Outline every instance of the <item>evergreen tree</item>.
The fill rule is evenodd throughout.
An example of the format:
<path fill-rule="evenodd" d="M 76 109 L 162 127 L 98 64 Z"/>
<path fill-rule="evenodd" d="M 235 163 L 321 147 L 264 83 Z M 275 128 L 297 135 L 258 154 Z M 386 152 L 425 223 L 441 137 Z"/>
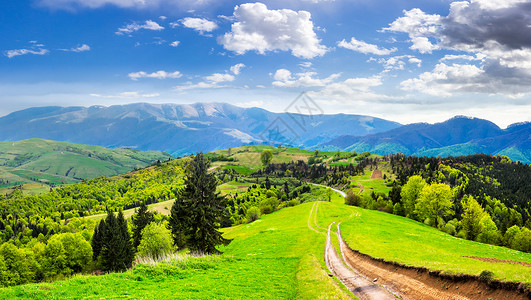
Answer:
<path fill-rule="evenodd" d="M 135 253 L 131 239 L 131 236 L 128 230 L 127 222 L 124 217 L 122 210 L 120 210 L 118 214 L 117 221 L 118 232 L 121 238 L 122 243 L 120 251 L 121 253 L 120 258 L 123 270 L 127 269 L 132 267 L 132 263 L 134 259 L 134 255 Z"/>
<path fill-rule="evenodd" d="M 101 254 L 102 258 L 102 264 L 103 270 L 108 271 L 115 271 L 119 270 L 118 266 L 119 246 L 121 243 L 120 238 L 117 233 L 118 231 L 116 219 L 113 213 L 109 210 L 107 213 L 107 216 L 105 220 L 105 228 L 102 235 L 103 235 Z"/>
<path fill-rule="evenodd" d="M 117 217 L 109 210 L 105 222 L 105 229 L 103 235 L 103 240 L 101 253 L 102 259 L 102 266 L 105 271 L 124 271 L 132 266 L 132 262 L 134 258 L 134 251 L 130 235 L 127 228 L 127 224 L 124 218 L 122 210 L 120 210 Z"/>
<path fill-rule="evenodd" d="M 139 208 L 138 212 L 132 217 L 133 229 L 133 246 L 136 250 L 141 242 L 142 236 L 142 230 L 149 224 L 154 221 L 153 213 L 149 212 L 147 206 L 144 201 Z"/>
<path fill-rule="evenodd" d="M 216 192 L 217 181 L 214 175 L 208 173 L 209 162 L 201 152 L 194 157 L 191 166 L 190 171 L 185 179 L 185 188 L 181 190 L 178 197 L 172 207 L 170 220 L 169 224 L 171 229 L 175 244 L 182 247 L 183 242 L 182 237 L 185 237 L 185 243 L 192 252 L 210 253 L 220 253 L 215 247 L 221 244 L 226 244 L 230 241 L 222 237 L 222 233 L 217 230 L 220 228 L 220 220 L 225 216 L 226 199 Z"/>
<path fill-rule="evenodd" d="M 99 224 L 96 225 L 94 229 L 94 233 L 92 239 L 92 243 L 91 243 L 93 251 L 93 260 L 96 261 L 98 256 L 100 255 L 103 244 L 103 234 L 105 231 L 105 223 L 104 219 L 102 219 Z"/>

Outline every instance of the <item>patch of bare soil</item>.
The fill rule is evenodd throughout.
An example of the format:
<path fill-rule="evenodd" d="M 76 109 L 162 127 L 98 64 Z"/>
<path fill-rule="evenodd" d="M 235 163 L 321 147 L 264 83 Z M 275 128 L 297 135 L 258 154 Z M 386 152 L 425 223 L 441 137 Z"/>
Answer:
<path fill-rule="evenodd" d="M 531 266 L 531 263 L 522 262 L 516 261 L 499 259 L 495 258 L 490 258 L 471 256 L 462 256 L 464 257 L 478 260 L 491 263 L 508 263 L 522 265 L 527 266 Z"/>
<path fill-rule="evenodd" d="M 371 179 L 382 179 L 382 171 L 378 170 L 373 170 L 372 174 L 371 175 Z"/>
<path fill-rule="evenodd" d="M 404 266 L 396 263 L 388 262 L 365 255 L 351 249 L 346 243 L 342 241 L 338 225 L 338 236 L 345 261 L 356 271 L 370 278 L 377 279 L 377 282 L 404 299 L 431 299 L 435 300 L 446 299 L 529 299 L 527 295 L 517 289 L 491 288 L 487 283 L 480 281 L 477 277 L 469 275 L 446 275 L 431 271 L 424 268 L 419 268 Z"/>

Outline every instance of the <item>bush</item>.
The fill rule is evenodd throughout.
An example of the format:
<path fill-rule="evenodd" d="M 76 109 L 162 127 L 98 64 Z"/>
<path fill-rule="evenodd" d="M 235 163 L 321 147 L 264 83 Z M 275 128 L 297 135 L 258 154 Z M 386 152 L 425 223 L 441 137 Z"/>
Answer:
<path fill-rule="evenodd" d="M 360 206 L 362 198 L 361 200 L 361 197 L 359 195 L 354 193 L 352 189 L 347 192 L 347 196 L 345 198 L 345 204 L 353 206 Z"/>
<path fill-rule="evenodd" d="M 442 231 L 443 231 L 453 236 L 457 235 L 456 234 L 456 230 L 455 226 L 449 223 L 446 223 L 442 229 Z"/>
<path fill-rule="evenodd" d="M 150 257 L 156 260 L 169 253 L 173 251 L 172 245 L 173 243 L 170 231 L 163 224 L 159 224 L 152 222 L 145 227 L 142 231 L 142 238 L 138 248 L 137 257 Z"/>
<path fill-rule="evenodd" d="M 260 216 L 260 211 L 257 207 L 253 206 L 247 210 L 246 215 L 247 220 L 249 223 L 254 221 L 258 219 Z"/>
<path fill-rule="evenodd" d="M 486 270 L 485 270 L 481 272 L 479 276 L 479 280 L 486 283 L 490 282 L 493 278 L 494 273 L 490 271 Z"/>

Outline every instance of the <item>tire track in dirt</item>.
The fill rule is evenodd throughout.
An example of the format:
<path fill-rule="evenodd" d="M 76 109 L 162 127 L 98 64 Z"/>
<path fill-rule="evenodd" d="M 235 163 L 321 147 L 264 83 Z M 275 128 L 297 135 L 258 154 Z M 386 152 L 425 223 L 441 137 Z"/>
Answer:
<path fill-rule="evenodd" d="M 328 228 L 327 240 L 325 248 L 325 261 L 328 268 L 333 275 L 337 278 L 353 293 L 361 300 L 371 299 L 392 300 L 397 298 L 380 286 L 372 282 L 365 277 L 355 272 L 347 267 L 337 253 L 331 242 L 330 232 L 331 226 L 335 223 L 331 223 Z"/>
<path fill-rule="evenodd" d="M 324 234 L 324 233 L 317 230 L 311 226 L 312 216 L 313 215 L 315 210 L 315 215 L 314 217 L 316 221 L 317 209 L 317 207 L 319 203 L 320 202 L 314 202 L 314 203 L 311 209 L 308 220 L 308 225 L 309 229 L 310 229 L 315 232 L 322 234 Z"/>
<path fill-rule="evenodd" d="M 403 274 L 391 271 L 381 268 L 367 260 L 355 255 L 355 254 L 346 244 L 342 239 L 339 224 L 337 226 L 337 234 L 342 255 L 348 265 L 353 269 L 361 273 L 376 279 L 379 283 L 383 284 L 386 288 L 404 299 L 421 299 L 432 300 L 447 299 L 464 300 L 469 298 L 463 296 L 449 291 L 448 292 L 430 287 L 422 282 Z"/>

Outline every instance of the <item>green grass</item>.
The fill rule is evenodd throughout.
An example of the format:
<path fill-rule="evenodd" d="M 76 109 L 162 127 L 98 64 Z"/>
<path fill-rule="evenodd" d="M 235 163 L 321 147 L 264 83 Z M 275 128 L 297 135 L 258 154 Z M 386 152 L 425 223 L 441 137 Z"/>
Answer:
<path fill-rule="evenodd" d="M 294 207 L 286 208 L 265 216 L 255 222 L 225 229 L 225 237 L 233 239 L 229 246 L 219 247 L 225 254 L 209 258 L 194 258 L 186 263 L 163 263 L 155 266 L 141 265 L 127 272 L 100 276 L 77 276 L 68 280 L 49 283 L 32 284 L 0 289 L 0 298 L 49 299 L 70 299 L 75 298 L 98 299 L 111 299 L 118 298 L 135 299 L 139 298 L 148 299 L 162 298 L 183 299 L 348 299 L 348 293 L 338 287 L 334 279 L 328 277 L 323 258 L 325 236 L 310 230 L 307 225 L 308 219 L 313 203 L 307 203 Z M 331 205 L 337 204 L 320 203 Z"/>
<path fill-rule="evenodd" d="M 168 159 L 171 155 L 157 151 L 139 151 L 131 149 L 107 149 L 102 147 L 61 142 L 39 139 L 31 139 L 15 142 L 0 142 L 0 176 L 2 187 L 8 187 L 26 183 L 67 184 L 78 182 L 84 179 L 94 178 L 100 176 L 112 176 L 127 172 L 137 168 L 144 167 L 158 160 L 164 161 Z"/>
<path fill-rule="evenodd" d="M 387 186 L 386 180 L 382 179 L 371 179 L 372 171 L 366 170 L 364 174 L 360 176 L 354 176 L 350 177 L 351 182 L 351 186 L 353 187 L 355 192 L 359 192 L 359 188 L 358 185 L 362 184 L 363 188 L 363 193 L 371 194 L 371 192 L 388 194 L 392 188 Z M 389 178 L 390 175 L 385 172 L 382 174 L 386 174 Z"/>
<path fill-rule="evenodd" d="M 171 199 L 173 200 L 169 200 L 161 202 L 148 205 L 148 210 L 152 212 L 156 212 L 160 214 L 167 215 L 169 215 L 171 211 L 171 208 L 175 199 Z M 106 213 L 104 214 L 100 214 L 92 215 L 84 217 L 86 219 L 97 221 L 98 221 L 103 218 L 105 218 L 107 214 Z M 124 217 L 127 218 L 131 217 L 134 213 L 136 209 L 137 208 L 133 208 L 131 209 L 123 210 Z"/>
<path fill-rule="evenodd" d="M 501 280 L 531 283 L 531 267 L 507 263 L 490 263 L 464 257 L 465 256 L 474 256 L 524 262 L 531 263 L 531 254 L 517 251 L 506 248 L 459 239 L 421 223 L 402 217 L 381 212 L 348 207 L 348 211 L 359 212 L 362 216 L 346 219 L 341 225 L 341 229 L 344 239 L 352 248 L 375 257 L 397 262 L 411 266 L 424 267 L 434 270 L 439 270 L 453 274 L 457 273 L 479 275 L 484 269 L 494 272 L 494 277 Z M 342 214 L 343 219 L 346 214 Z"/>

